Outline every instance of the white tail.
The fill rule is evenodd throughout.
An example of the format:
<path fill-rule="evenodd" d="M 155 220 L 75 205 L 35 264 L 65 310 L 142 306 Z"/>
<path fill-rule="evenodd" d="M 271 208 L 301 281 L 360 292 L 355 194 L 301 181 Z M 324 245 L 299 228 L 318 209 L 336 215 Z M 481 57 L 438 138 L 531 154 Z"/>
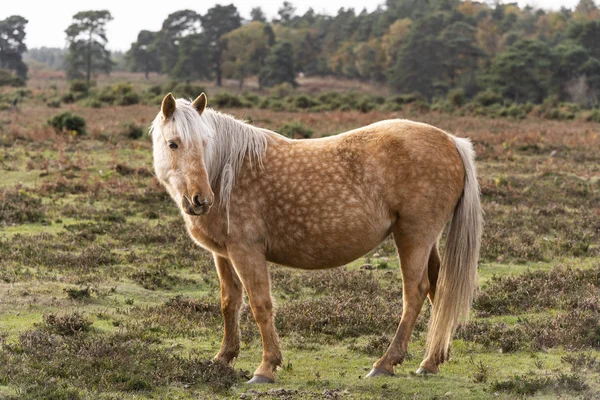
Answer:
<path fill-rule="evenodd" d="M 480 193 L 475 166 L 473 146 L 468 139 L 453 137 L 455 145 L 464 165 L 465 175 L 463 193 L 455 209 L 449 231 L 440 269 L 434 301 L 431 320 L 428 333 L 426 358 L 422 366 L 426 368 L 432 364 L 436 367 L 448 358 L 452 337 L 456 328 L 460 322 L 468 319 L 469 313 L 477 278 L 477 270 L 483 223 L 482 211 L 480 201 Z"/>

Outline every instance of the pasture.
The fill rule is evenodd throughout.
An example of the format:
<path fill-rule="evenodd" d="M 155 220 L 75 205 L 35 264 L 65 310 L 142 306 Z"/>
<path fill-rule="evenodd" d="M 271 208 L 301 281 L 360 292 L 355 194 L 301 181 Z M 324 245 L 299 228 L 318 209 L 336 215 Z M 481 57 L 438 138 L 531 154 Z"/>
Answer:
<path fill-rule="evenodd" d="M 132 125 L 146 128 L 159 110 L 157 105 L 87 107 L 77 103 L 51 108 L 40 98 L 46 93 L 66 90 L 66 82 L 56 75 L 51 89 L 49 76 L 33 76 L 27 85 L 33 94 L 14 109 L 0 110 L 0 398 L 110 399 L 179 398 L 305 399 L 430 398 L 599 398 L 600 390 L 600 123 L 546 120 L 532 116 L 521 119 L 475 117 L 408 108 L 401 110 L 276 111 L 262 108 L 223 108 L 224 112 L 276 131 L 290 123 L 312 130 L 312 137 L 327 136 L 388 118 L 410 118 L 474 140 L 486 222 L 479 269 L 480 283 L 470 322 L 457 331 L 450 359 L 434 377 L 414 375 L 423 355 L 429 304 L 424 305 L 409 347 L 409 355 L 392 378 L 363 379 L 373 363 L 384 353 L 402 313 L 401 276 L 393 242 L 389 240 L 362 258 L 340 269 L 309 272 L 270 266 L 284 362 L 275 385 L 245 385 L 261 357 L 260 337 L 247 304 L 242 311 L 242 348 L 234 370 L 209 362 L 219 349 L 222 332 L 218 279 L 211 255 L 191 242 L 176 206 L 153 176 L 151 139 L 130 134 Z M 63 110 L 81 115 L 87 123 L 86 136 L 57 133 L 46 121 Z M 100 79 L 98 86 L 133 78 L 137 89 L 147 85 L 141 75 Z M 316 95 L 325 82 L 309 82 Z"/>

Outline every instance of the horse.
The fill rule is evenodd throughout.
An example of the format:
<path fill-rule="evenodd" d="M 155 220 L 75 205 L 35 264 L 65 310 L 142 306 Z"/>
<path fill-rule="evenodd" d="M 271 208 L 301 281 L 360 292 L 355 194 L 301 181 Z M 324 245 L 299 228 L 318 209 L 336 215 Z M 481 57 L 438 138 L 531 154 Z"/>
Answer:
<path fill-rule="evenodd" d="M 441 364 L 448 359 L 452 337 L 456 327 L 468 317 L 475 287 L 482 230 L 482 212 L 472 143 L 467 139 L 459 138 L 427 124 L 398 119 L 382 121 L 344 133 L 323 138 L 295 140 L 245 122 L 207 107 L 207 96 L 203 93 L 194 100 L 176 99 L 170 93 L 163 98 L 160 110 L 150 127 L 155 174 L 180 209 L 189 234 L 196 243 L 212 253 L 220 282 L 221 309 L 224 322 L 224 336 L 215 360 L 232 365 L 240 351 L 239 316 L 245 290 L 262 339 L 262 360 L 249 383 L 271 383 L 275 381 L 276 368 L 282 365 L 282 355 L 274 322 L 274 310 L 267 262 L 300 269 L 313 270 L 342 266 L 364 255 L 392 234 L 398 251 L 402 276 L 403 308 L 397 331 L 384 355 L 376 361 L 367 377 L 394 375 L 396 365 L 403 361 L 416 320 L 427 296 L 432 305 L 425 355 L 417 374 L 437 373 Z M 442 260 L 438 251 L 439 238 L 449 222 L 449 228 Z"/>

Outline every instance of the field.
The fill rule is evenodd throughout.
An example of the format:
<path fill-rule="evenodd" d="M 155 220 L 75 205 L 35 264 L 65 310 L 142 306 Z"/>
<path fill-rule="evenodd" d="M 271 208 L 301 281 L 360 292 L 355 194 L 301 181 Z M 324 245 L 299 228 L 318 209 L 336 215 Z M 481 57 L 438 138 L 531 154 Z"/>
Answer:
<path fill-rule="evenodd" d="M 429 123 L 460 136 L 471 137 L 476 146 L 486 223 L 480 266 L 480 286 L 469 323 L 458 330 L 451 359 L 437 376 L 415 376 L 423 354 L 429 304 L 424 307 L 409 348 L 410 355 L 391 378 L 363 379 L 374 361 L 383 353 L 397 326 L 402 309 L 400 273 L 394 245 L 389 239 L 362 259 L 340 269 L 307 273 L 275 266 L 270 267 L 277 307 L 276 323 L 281 339 L 285 362 L 274 385 L 249 386 L 244 383 L 261 360 L 260 338 L 247 305 L 242 312 L 242 351 L 233 370 L 209 362 L 219 349 L 222 332 L 217 277 L 210 254 L 191 243 L 175 206 L 153 176 L 151 144 L 147 135 L 133 140 L 124 124 L 147 126 L 159 110 L 156 106 L 139 105 L 92 108 L 72 104 L 50 109 L 38 97 L 53 82 L 60 91 L 68 87 L 60 75 L 34 78 L 28 84 L 34 97 L 0 113 L 0 398 L 106 399 L 179 398 L 305 399 L 429 398 L 600 398 L 600 123 L 579 121 L 552 121 L 528 117 L 522 120 L 494 119 L 409 110 L 405 112 L 361 111 L 286 112 L 239 108 L 222 110 L 275 130 L 293 121 L 313 130 L 315 137 L 330 135 L 386 118 L 408 118 Z M 80 137 L 54 131 L 45 121 L 66 109 L 86 119 L 88 134 Z M 325 82 L 310 82 L 315 88 Z"/>

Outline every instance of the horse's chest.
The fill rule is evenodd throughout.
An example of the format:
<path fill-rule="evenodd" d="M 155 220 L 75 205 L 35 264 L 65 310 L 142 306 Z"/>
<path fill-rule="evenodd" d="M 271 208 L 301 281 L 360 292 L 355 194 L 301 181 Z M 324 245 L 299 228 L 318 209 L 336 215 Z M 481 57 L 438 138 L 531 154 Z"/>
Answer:
<path fill-rule="evenodd" d="M 187 219 L 186 224 L 190 235 L 194 240 L 197 243 L 202 247 L 212 252 L 225 256 L 227 252 L 224 238 L 219 238 L 218 235 L 208 229 L 198 222 L 191 219 Z"/>

